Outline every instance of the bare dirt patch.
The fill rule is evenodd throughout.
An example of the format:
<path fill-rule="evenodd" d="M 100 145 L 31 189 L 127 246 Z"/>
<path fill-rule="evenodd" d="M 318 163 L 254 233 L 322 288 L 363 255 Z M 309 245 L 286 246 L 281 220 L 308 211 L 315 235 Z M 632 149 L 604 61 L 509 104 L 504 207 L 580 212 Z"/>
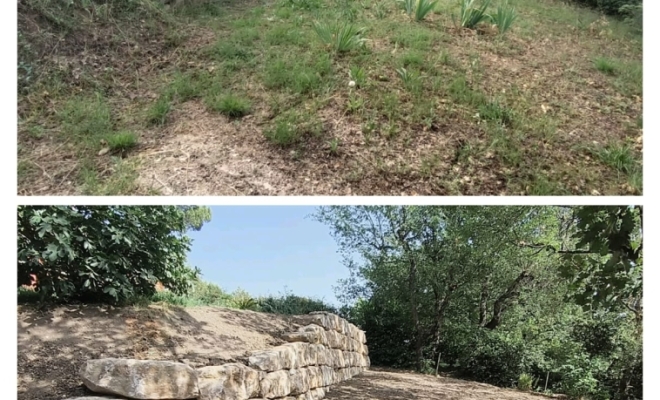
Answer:
<path fill-rule="evenodd" d="M 178 361 L 188 363 L 194 367 L 244 361 L 250 351 L 264 349 L 284 343 L 278 337 L 282 333 L 294 330 L 298 327 L 293 317 L 214 307 L 200 307 L 184 308 L 153 306 L 142 308 L 110 309 L 106 307 L 82 306 L 71 306 L 42 311 L 31 307 L 18 306 L 18 400 L 48 400 L 79 396 L 88 394 L 78 378 L 78 370 L 86 359 L 109 357 Z"/>
<path fill-rule="evenodd" d="M 539 400 L 550 397 L 542 396 L 510 389 L 505 389 L 486 384 L 444 377 L 440 377 L 411 373 L 385 371 L 377 369 L 371 369 L 351 379 L 333 387 L 329 394 L 325 398 L 329 400 L 407 400 L 411 399 L 456 400 L 474 399 L 485 400 Z"/>

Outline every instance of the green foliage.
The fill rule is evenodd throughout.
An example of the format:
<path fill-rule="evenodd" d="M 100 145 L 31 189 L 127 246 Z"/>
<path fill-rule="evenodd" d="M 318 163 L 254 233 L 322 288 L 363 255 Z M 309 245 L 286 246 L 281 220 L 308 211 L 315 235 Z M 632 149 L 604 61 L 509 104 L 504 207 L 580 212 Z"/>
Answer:
<path fill-rule="evenodd" d="M 492 21 L 497 27 L 500 34 L 503 34 L 509 30 L 518 16 L 514 8 L 507 6 L 509 5 L 505 3 L 498 6 L 497 11 L 494 15 L 491 16 Z"/>
<path fill-rule="evenodd" d="M 414 14 L 415 8 L 416 0 L 400 0 L 402 6 L 408 16 L 412 16 L 413 12 Z"/>
<path fill-rule="evenodd" d="M 434 10 L 437 4 L 437 0 L 433 1 L 427 0 L 417 0 L 417 4 L 415 10 L 415 21 L 421 21 L 426 18 L 429 13 Z"/>
<path fill-rule="evenodd" d="M 514 124 L 515 120 L 515 116 L 512 110 L 502 105 L 496 101 L 492 101 L 485 104 L 479 105 L 479 113 L 482 118 L 486 120 L 494 121 L 504 126 L 510 127 Z"/>
<path fill-rule="evenodd" d="M 265 137 L 273 143 L 282 147 L 288 147 L 300 142 L 307 136 L 319 136 L 322 130 L 322 125 L 315 117 L 307 113 L 295 113 L 291 112 L 282 115 L 276 119 L 275 126 L 264 131 Z"/>
<path fill-rule="evenodd" d="M 477 7 L 475 4 L 476 0 L 460 0 L 460 8 L 458 20 L 460 26 L 464 28 L 473 29 L 480 23 L 489 19 L 491 17 L 486 13 L 486 9 L 489 7 L 491 0 L 483 0 L 481 6 Z"/>
<path fill-rule="evenodd" d="M 607 14 L 614 15 L 621 15 L 626 13 L 628 9 L 635 8 L 639 8 L 641 11 L 642 1 L 640 0 L 573 0 L 574 2 L 586 5 L 597 9 Z"/>
<path fill-rule="evenodd" d="M 634 310 L 641 306 L 643 249 L 642 244 L 642 207 L 611 206 L 605 207 L 586 206 L 576 209 L 576 229 L 573 236 L 576 241 L 575 250 L 570 250 L 563 253 L 565 262 L 560 270 L 571 282 L 575 300 L 586 307 L 610 307 L 614 304 L 623 304 Z"/>
<path fill-rule="evenodd" d="M 138 141 L 137 136 L 134 132 L 126 131 L 115 133 L 107 137 L 107 142 L 110 149 L 118 151 L 126 151 L 136 146 Z"/>
<path fill-rule="evenodd" d="M 365 28 L 358 28 L 349 23 L 342 23 L 330 24 L 315 22 L 314 25 L 314 29 L 318 36 L 323 42 L 331 47 L 336 53 L 344 53 L 364 47 L 366 40 L 363 36 L 365 31 Z"/>
<path fill-rule="evenodd" d="M 257 301 L 253 298 L 246 292 L 240 289 L 239 289 L 231 296 L 233 297 L 231 303 L 233 307 L 238 309 L 245 310 L 250 310 L 255 311 L 259 309 L 259 305 Z"/>
<path fill-rule="evenodd" d="M 615 63 L 608 59 L 603 57 L 599 57 L 594 60 L 594 64 L 596 69 L 608 75 L 615 75 L 617 72 L 617 67 Z"/>
<path fill-rule="evenodd" d="M 30 274 L 35 274 L 38 280 L 37 289 L 42 301 L 60 302 L 75 299 L 87 301 L 116 303 L 126 301 L 137 296 L 149 296 L 155 293 L 154 283 L 160 281 L 175 294 L 185 294 L 199 272 L 185 265 L 186 255 L 190 248 L 190 240 L 186 235 L 185 210 L 175 206 L 163 207 L 157 206 L 22 206 L 18 208 L 18 286 L 30 284 Z"/>
<path fill-rule="evenodd" d="M 507 387 L 518 385 L 523 390 L 547 391 L 594 399 L 641 399 L 642 364 L 641 253 L 641 209 L 628 207 L 489 207 L 374 206 L 347 207 L 321 207 L 315 218 L 329 226 L 349 269 L 350 277 L 340 282 L 336 294 L 342 302 L 341 313 L 367 332 L 372 364 L 434 373 L 437 368 L 467 378 Z M 634 260 L 635 273 L 625 274 L 632 265 L 626 260 Z"/>
<path fill-rule="evenodd" d="M 350 78 L 354 81 L 356 82 L 356 85 L 359 89 L 359 87 L 363 87 L 366 83 L 367 78 L 365 70 L 361 67 L 357 66 L 354 66 L 350 67 Z"/>
<path fill-rule="evenodd" d="M 403 82 L 405 87 L 409 90 L 414 93 L 420 93 L 422 85 L 420 74 L 414 71 L 410 71 L 405 68 L 400 68 L 396 70 L 397 74 Z"/>
<path fill-rule="evenodd" d="M 258 299 L 260 311 L 270 313 L 288 315 L 301 315 L 316 311 L 325 311 L 335 313 L 338 311 L 332 306 L 327 304 L 321 300 L 297 296 L 285 290 L 285 293 L 278 296 L 270 296 Z"/>
<path fill-rule="evenodd" d="M 166 96 L 162 96 L 148 109 L 147 116 L 147 121 L 149 125 L 161 125 L 165 124 L 168 115 L 172 108 L 171 100 Z"/>
<path fill-rule="evenodd" d="M 525 391 L 529 391 L 532 389 L 533 381 L 533 377 L 528 374 L 524 373 L 519 376 L 517 385 L 518 389 Z"/>
<path fill-rule="evenodd" d="M 219 112 L 231 118 L 239 118 L 247 115 L 250 111 L 251 106 L 248 100 L 231 94 L 227 95 L 214 97 L 207 99 L 207 105 L 211 110 Z"/>

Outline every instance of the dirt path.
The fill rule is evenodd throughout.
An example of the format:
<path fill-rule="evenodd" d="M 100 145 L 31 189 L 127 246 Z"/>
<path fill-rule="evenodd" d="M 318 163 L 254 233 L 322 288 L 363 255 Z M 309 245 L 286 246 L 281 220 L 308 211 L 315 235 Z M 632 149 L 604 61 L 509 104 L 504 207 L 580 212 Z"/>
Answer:
<path fill-rule="evenodd" d="M 438 400 L 468 400 L 472 399 L 487 400 L 541 400 L 551 398 L 544 396 L 522 392 L 511 389 L 505 389 L 486 384 L 443 377 L 437 377 L 412 373 L 388 372 L 375 369 L 363 373 L 350 380 L 335 386 L 325 398 L 329 400 L 408 400 L 412 399 L 423 400 L 429 399 Z"/>

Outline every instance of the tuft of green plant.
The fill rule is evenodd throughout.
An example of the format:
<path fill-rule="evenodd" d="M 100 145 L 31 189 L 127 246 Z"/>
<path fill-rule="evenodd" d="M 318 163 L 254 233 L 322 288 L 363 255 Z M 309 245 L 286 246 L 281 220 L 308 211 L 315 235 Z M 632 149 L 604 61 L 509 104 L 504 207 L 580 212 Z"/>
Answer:
<path fill-rule="evenodd" d="M 250 112 L 251 108 L 250 102 L 246 99 L 231 94 L 223 96 L 216 96 L 208 98 L 206 100 L 207 107 L 213 111 L 219 112 L 231 118 L 239 118 L 245 116 Z"/>
<path fill-rule="evenodd" d="M 244 292 L 239 290 L 234 294 L 232 299 L 231 304 L 234 308 L 237 308 L 243 310 L 251 310 L 255 311 L 259 309 L 259 305 L 257 301 L 248 294 Z"/>
<path fill-rule="evenodd" d="M 379 19 L 383 19 L 388 15 L 389 11 L 385 3 L 379 3 L 374 6 L 374 15 Z"/>
<path fill-rule="evenodd" d="M 413 71 L 409 71 L 405 68 L 400 68 L 395 70 L 404 83 L 404 86 L 409 90 L 414 93 L 418 93 L 421 89 L 421 79 L 418 73 Z"/>
<path fill-rule="evenodd" d="M 496 25 L 500 34 L 501 35 L 510 30 L 513 23 L 517 19 L 517 14 L 514 8 L 508 7 L 508 3 L 506 2 L 498 6 L 496 14 L 491 16 L 492 23 Z"/>
<path fill-rule="evenodd" d="M 352 24 L 348 23 L 333 24 L 335 25 L 314 22 L 314 29 L 321 40 L 326 44 L 331 46 L 335 52 L 340 53 L 348 52 L 364 46 L 366 41 L 366 40 L 363 36 L 365 29 L 356 27 Z"/>
<path fill-rule="evenodd" d="M 499 123 L 504 126 L 512 126 L 515 120 L 515 117 L 512 111 L 508 108 L 502 105 L 497 101 L 492 101 L 485 104 L 482 104 L 478 107 L 480 115 L 483 119 L 488 120 L 495 121 Z"/>
<path fill-rule="evenodd" d="M 126 151 L 136 146 L 138 141 L 137 136 L 134 132 L 127 131 L 123 131 L 112 134 L 106 138 L 106 140 L 110 149 L 116 151 Z"/>
<path fill-rule="evenodd" d="M 426 17 L 431 11 L 435 9 L 438 1 L 437 0 L 433 1 L 427 0 L 418 0 L 415 10 L 415 19 L 417 22 L 421 21 L 426 18 Z"/>
<path fill-rule="evenodd" d="M 92 97 L 77 97 L 67 102 L 62 110 L 58 114 L 64 125 L 66 134 L 78 139 L 86 140 L 105 135 L 107 133 L 112 130 L 112 119 L 110 107 L 105 99 L 100 94 Z"/>
<path fill-rule="evenodd" d="M 518 389 L 525 391 L 530 391 L 532 388 L 533 381 L 533 377 L 531 375 L 524 373 L 522 373 L 519 377 L 517 385 Z"/>
<path fill-rule="evenodd" d="M 329 142 L 329 148 L 330 152 L 332 155 L 336 155 L 338 152 L 338 148 L 340 143 L 339 140 L 340 139 L 334 138 Z"/>
<path fill-rule="evenodd" d="M 408 16 L 412 16 L 413 12 L 414 14 L 415 8 L 416 0 L 400 0 L 402 6 Z"/>
<path fill-rule="evenodd" d="M 473 29 L 480 23 L 490 18 L 486 11 L 492 0 L 483 0 L 480 8 L 475 6 L 476 0 L 461 0 L 460 3 L 459 22 L 460 26 L 464 28 Z"/>
<path fill-rule="evenodd" d="M 319 136 L 322 130 L 322 124 L 315 118 L 313 114 L 307 113 L 288 113 L 277 118 L 274 127 L 263 131 L 266 138 L 275 144 L 282 147 L 289 147 L 301 141 L 306 135 Z"/>
<path fill-rule="evenodd" d="M 601 149 L 596 151 L 597 157 L 605 164 L 616 170 L 627 174 L 635 171 L 636 165 L 635 157 L 634 157 L 631 146 L 627 144 L 620 144 L 612 143 Z"/>
<path fill-rule="evenodd" d="M 164 125 L 166 121 L 168 115 L 172 107 L 170 99 L 166 96 L 161 96 L 149 109 L 147 113 L 147 121 L 149 125 Z"/>
<path fill-rule="evenodd" d="M 599 57 L 594 60 L 594 65 L 596 69 L 608 75 L 614 75 L 618 72 L 617 67 L 615 63 L 609 59 L 603 57 Z"/>
<path fill-rule="evenodd" d="M 352 66 L 349 73 L 352 80 L 355 81 L 357 87 L 363 87 L 366 83 L 366 73 L 364 69 L 362 67 L 358 66 Z"/>

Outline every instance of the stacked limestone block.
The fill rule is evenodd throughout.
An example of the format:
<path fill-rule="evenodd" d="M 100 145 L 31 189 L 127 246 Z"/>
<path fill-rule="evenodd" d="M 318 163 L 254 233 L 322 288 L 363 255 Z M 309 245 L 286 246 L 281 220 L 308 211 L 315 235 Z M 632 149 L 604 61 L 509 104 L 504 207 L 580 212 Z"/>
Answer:
<path fill-rule="evenodd" d="M 352 378 L 370 366 L 365 334 L 360 329 L 334 314 L 326 313 L 314 313 L 300 318 L 305 325 L 296 332 L 289 333 L 282 336 L 288 343 L 271 349 L 252 353 L 246 365 L 235 363 L 200 368 L 196 371 L 184 364 L 161 361 L 108 359 L 88 361 L 81 371 L 85 385 L 93 392 L 119 396 L 115 399 L 154 399 L 185 400 L 189 399 L 210 400 L 247 400 L 251 399 L 314 400 L 322 399 L 333 385 Z"/>

